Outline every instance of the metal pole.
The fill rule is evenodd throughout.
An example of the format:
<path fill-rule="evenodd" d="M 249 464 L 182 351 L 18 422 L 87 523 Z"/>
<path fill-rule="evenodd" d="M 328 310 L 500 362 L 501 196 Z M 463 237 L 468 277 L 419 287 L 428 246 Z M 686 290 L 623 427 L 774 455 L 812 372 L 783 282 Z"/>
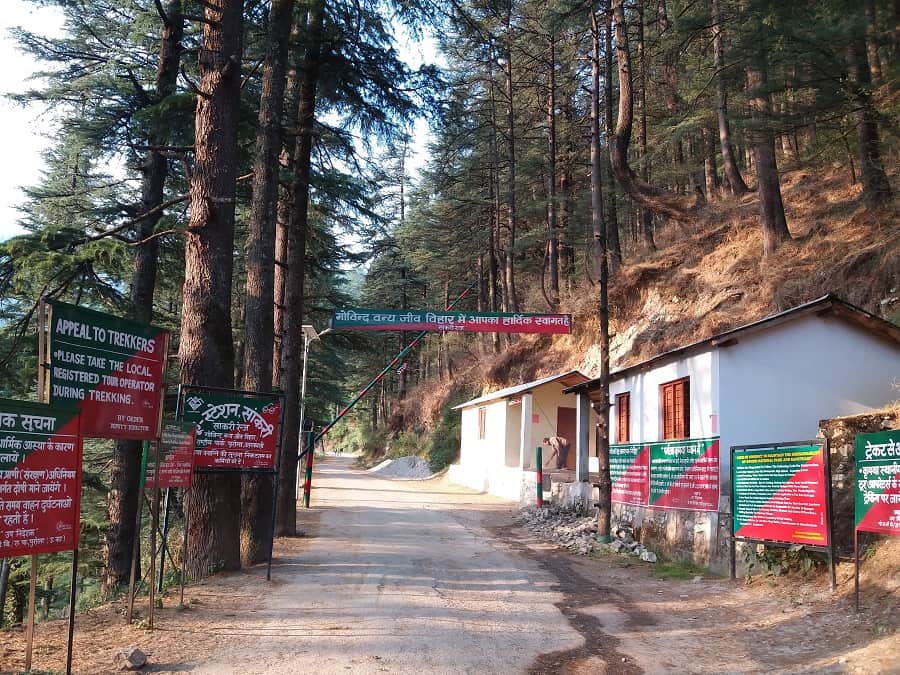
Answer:
<path fill-rule="evenodd" d="M 542 447 L 537 445 L 536 452 L 536 503 L 539 508 L 543 507 L 543 484 L 542 461 Z"/>
<path fill-rule="evenodd" d="M 164 503 L 163 527 L 161 536 L 162 538 L 160 549 L 160 564 L 158 578 L 157 591 L 162 594 L 163 588 L 165 561 L 165 557 L 167 545 L 167 537 L 169 529 L 170 498 L 171 492 L 171 488 L 167 488 Z"/>
<path fill-rule="evenodd" d="M 826 500 L 826 514 L 829 540 L 828 555 L 832 593 L 836 590 L 837 586 L 835 557 L 835 542 L 834 535 L 832 485 L 830 446 L 828 439 L 825 439 L 822 450 L 823 454 L 823 467 L 825 476 Z"/>
<path fill-rule="evenodd" d="M 136 582 L 140 540 L 145 478 L 146 472 L 146 467 L 149 451 L 149 441 L 142 442 L 142 456 L 138 498 L 138 505 L 135 520 L 135 527 L 132 551 L 132 557 L 129 584 L 129 591 L 127 621 L 130 625 L 133 619 L 133 610 L 134 600 L 137 590 L 135 587 Z"/>
<path fill-rule="evenodd" d="M 307 373 L 307 365 L 309 345 L 309 339 L 306 333 L 304 333 L 304 346 L 301 385 L 301 397 L 300 406 L 299 425 L 301 445 L 307 440 L 304 434 L 305 408 L 306 383 Z M 300 481 L 299 470 L 296 474 L 295 495 L 299 498 Z M 305 448 L 301 447 L 301 451 L 298 455 L 298 464 L 300 458 L 304 453 Z"/>
<path fill-rule="evenodd" d="M 182 504 L 184 519 L 183 548 L 182 551 L 182 562 L 180 578 L 180 593 L 179 606 L 183 608 L 184 602 L 184 591 L 187 561 L 188 557 L 188 530 L 189 524 L 187 499 L 189 490 L 185 489 L 182 495 Z"/>
<path fill-rule="evenodd" d="M 858 537 L 859 531 L 854 526 L 854 553 L 855 569 L 854 592 L 854 597 L 855 611 L 858 615 L 860 611 L 859 596 L 859 572 L 860 562 Z"/>
<path fill-rule="evenodd" d="M 416 334 L 415 338 L 395 356 L 393 360 L 365 387 L 358 394 L 354 399 L 338 412 L 335 418 L 320 431 L 313 442 L 313 446 L 317 442 L 335 426 L 371 389 L 377 385 L 390 370 L 403 361 L 410 351 L 427 335 L 429 331 L 424 330 Z M 477 279 L 458 296 L 444 308 L 444 312 L 450 310 L 460 301 L 466 297 L 473 288 L 479 283 Z M 308 451 L 307 447 L 304 452 Z"/>
<path fill-rule="evenodd" d="M 72 669 L 74 630 L 76 593 L 77 571 L 79 552 L 77 547 L 73 550 L 73 554 L 69 608 L 67 643 L 66 675 L 71 675 Z"/>
<path fill-rule="evenodd" d="M 279 430 L 278 443 L 276 453 L 276 463 L 275 472 L 273 478 L 273 489 L 271 521 L 269 544 L 269 551 L 266 580 L 271 581 L 271 570 L 274 551 L 274 540 L 276 528 L 277 506 L 279 489 L 283 487 L 280 484 L 280 467 L 283 460 L 284 449 L 283 445 L 284 435 L 284 427 L 283 420 L 286 400 L 282 396 L 280 399 L 280 408 L 278 424 Z M 304 358 L 304 377 L 305 375 L 305 356 Z M 301 408 L 301 420 L 302 418 L 302 406 Z"/>
<path fill-rule="evenodd" d="M 25 671 L 30 673 L 32 662 L 35 609 L 37 566 L 38 555 L 32 553 L 31 561 L 29 589 L 28 608 L 26 630 L 26 642 Z"/>
<path fill-rule="evenodd" d="M 308 448 L 307 453 L 303 499 L 305 508 L 310 508 L 311 490 L 311 483 L 315 442 L 314 440 L 310 448 Z M 312 438 L 312 432 L 310 432 L 308 438 Z"/>
<path fill-rule="evenodd" d="M 149 628 L 153 630 L 154 624 L 155 585 L 156 547 L 156 537 L 159 520 L 160 493 L 159 488 L 160 452 L 160 439 L 157 438 L 155 444 L 155 455 L 154 482 L 152 494 L 152 514 L 151 537 L 150 545 L 151 555 L 149 575 L 149 613 L 148 618 Z"/>

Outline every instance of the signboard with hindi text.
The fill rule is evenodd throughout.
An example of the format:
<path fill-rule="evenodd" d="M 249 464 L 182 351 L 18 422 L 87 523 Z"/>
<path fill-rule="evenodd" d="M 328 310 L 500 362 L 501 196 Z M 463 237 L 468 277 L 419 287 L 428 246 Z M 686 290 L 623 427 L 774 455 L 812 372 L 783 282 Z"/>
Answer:
<path fill-rule="evenodd" d="M 614 444 L 609 446 L 609 463 L 612 486 L 611 498 L 612 502 L 642 506 L 646 506 L 648 501 L 649 475 L 649 444 L 640 443 Z"/>
<path fill-rule="evenodd" d="M 160 463 L 158 477 L 158 485 L 159 489 L 174 488 L 190 488 L 195 457 L 196 429 L 192 424 L 179 424 L 169 423 L 162 426 L 159 442 L 159 453 Z M 146 488 L 151 490 L 157 487 L 155 459 L 156 453 L 152 451 L 148 458 L 145 483 Z"/>
<path fill-rule="evenodd" d="M 878 533 L 900 535 L 900 429 L 875 433 L 857 435 L 855 442 L 855 526 L 857 530 Z"/>
<path fill-rule="evenodd" d="M 717 511 L 719 498 L 719 438 L 686 439 L 651 443 L 649 455 L 649 506 L 657 508 L 669 508 L 699 511 Z"/>
<path fill-rule="evenodd" d="M 41 404 L 0 399 L 0 558 L 72 550 L 77 548 L 79 538 L 82 450 L 78 411 Z"/>
<path fill-rule="evenodd" d="M 733 534 L 737 538 L 827 547 L 831 540 L 827 487 L 829 483 L 825 445 L 821 442 L 766 447 L 732 448 Z"/>
<path fill-rule="evenodd" d="M 233 391 L 209 390 L 197 387 L 184 387 L 182 391 L 181 414 L 184 421 L 196 427 L 196 446 L 194 466 L 198 469 L 219 469 L 269 471 L 275 470 L 280 434 L 282 401 L 279 395 Z"/>
<path fill-rule="evenodd" d="M 542 314 L 412 310 L 370 308 L 336 309 L 331 322 L 331 328 L 335 330 L 360 330 L 437 331 L 525 333 L 567 334 L 571 332 L 571 316 L 567 314 Z"/>
<path fill-rule="evenodd" d="M 55 406 L 77 406 L 82 412 L 82 436 L 91 438 L 152 439 L 158 435 L 168 337 L 167 331 L 150 325 L 120 318 L 54 300 L 49 300 L 48 384 L 49 402 Z"/>

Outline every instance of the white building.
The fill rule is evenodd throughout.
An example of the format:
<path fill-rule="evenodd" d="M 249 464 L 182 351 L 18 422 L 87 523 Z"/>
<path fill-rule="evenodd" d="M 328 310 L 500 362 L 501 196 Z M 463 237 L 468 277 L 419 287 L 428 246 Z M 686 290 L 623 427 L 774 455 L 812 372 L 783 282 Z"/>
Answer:
<path fill-rule="evenodd" d="M 880 407 L 900 396 L 900 327 L 829 295 L 789 310 L 660 355 L 610 374 L 611 443 L 644 443 L 680 439 L 719 438 L 720 495 L 718 513 L 730 513 L 730 446 L 815 438 L 819 419 L 860 413 Z M 704 518 L 705 555 L 693 557 L 700 563 L 710 564 L 718 526 L 715 512 Z M 599 399 L 599 380 L 592 380 L 567 388 L 565 393 L 576 393 L 579 408 Z M 614 503 L 614 512 L 643 521 L 655 509 L 625 509 Z M 672 532 L 671 523 L 656 522 L 655 531 Z M 582 439 L 589 431 L 587 427 L 578 429 L 577 438 Z"/>
<path fill-rule="evenodd" d="M 566 465 L 573 470 L 578 470 L 575 436 L 579 424 L 578 415 L 573 399 L 563 393 L 563 388 L 587 382 L 589 378 L 577 371 L 570 371 L 508 388 L 470 400 L 453 408 L 461 411 L 461 442 L 459 463 L 450 467 L 449 479 L 453 482 L 508 499 L 520 500 L 524 491 L 533 491 L 535 484 L 535 450 L 545 437 L 562 436 L 570 440 L 571 446 Z M 595 455 L 594 439 L 589 439 L 583 461 L 588 462 L 588 456 Z M 594 417 L 584 427 L 597 422 L 595 413 L 588 409 L 587 414 Z M 587 463 L 582 472 L 587 477 Z M 592 466 L 596 471 L 596 456 Z"/>

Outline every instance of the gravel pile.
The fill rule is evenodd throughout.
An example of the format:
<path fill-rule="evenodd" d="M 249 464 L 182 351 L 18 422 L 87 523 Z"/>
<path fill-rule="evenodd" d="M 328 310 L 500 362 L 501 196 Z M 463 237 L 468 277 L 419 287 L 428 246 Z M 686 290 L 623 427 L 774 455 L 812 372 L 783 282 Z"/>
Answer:
<path fill-rule="evenodd" d="M 553 506 L 543 508 L 531 507 L 521 510 L 518 518 L 528 530 L 543 539 L 549 541 L 578 554 L 586 555 L 592 552 L 605 553 L 615 553 L 635 556 L 646 562 L 655 563 L 658 556 L 643 545 L 635 541 L 631 533 L 624 529 L 617 530 L 611 542 L 602 544 L 596 540 L 596 515 L 584 516 L 573 511 Z"/>
<path fill-rule="evenodd" d="M 423 479 L 430 478 L 433 474 L 429 464 L 426 460 L 413 456 L 409 456 L 386 460 L 375 467 L 369 470 L 369 472 L 386 478 Z"/>

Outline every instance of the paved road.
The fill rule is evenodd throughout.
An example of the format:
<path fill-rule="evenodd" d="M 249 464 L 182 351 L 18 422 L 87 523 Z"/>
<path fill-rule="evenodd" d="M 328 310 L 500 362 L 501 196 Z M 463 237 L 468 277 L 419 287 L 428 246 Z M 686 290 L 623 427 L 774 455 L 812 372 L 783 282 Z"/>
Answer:
<path fill-rule="evenodd" d="M 553 588 L 556 579 L 491 536 L 480 524 L 491 512 L 509 508 L 509 504 L 442 483 L 386 480 L 350 468 L 350 458 L 329 458 L 321 463 L 315 478 L 314 508 L 320 511 L 318 533 L 294 558 L 280 559 L 273 571 L 274 584 L 253 615 L 257 637 L 237 637 L 216 663 L 206 663 L 192 672 L 215 673 L 348 673 L 514 673 L 527 671 L 539 654 L 576 648 L 584 641 L 553 604 L 562 598 Z"/>

